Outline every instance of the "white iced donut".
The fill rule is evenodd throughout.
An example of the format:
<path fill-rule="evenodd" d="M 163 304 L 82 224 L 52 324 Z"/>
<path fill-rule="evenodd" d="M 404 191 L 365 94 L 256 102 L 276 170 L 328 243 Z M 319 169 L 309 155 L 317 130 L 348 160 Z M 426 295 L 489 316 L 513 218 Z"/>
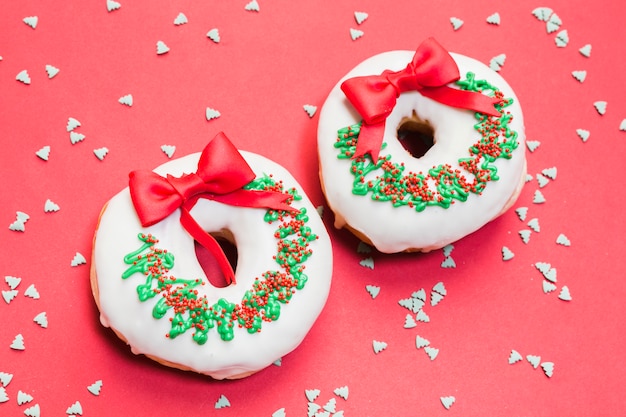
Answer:
<path fill-rule="evenodd" d="M 455 90 L 464 89 L 503 99 L 502 104 L 496 105 L 502 116 L 489 116 L 470 110 L 452 107 L 425 96 L 418 91 L 403 92 L 397 96 L 397 102 L 386 119 L 379 157 L 374 164 L 370 154 L 354 157 L 363 118 L 347 98 L 341 88 L 343 81 L 356 77 L 378 75 L 386 70 L 401 71 L 411 61 L 416 51 L 391 51 L 374 56 L 359 64 L 336 84 L 321 109 L 318 130 L 318 148 L 320 163 L 320 176 L 327 201 L 335 216 L 335 226 L 347 228 L 382 252 L 427 251 L 440 248 L 477 230 L 509 208 L 515 201 L 524 183 L 526 173 L 524 124 L 520 104 L 512 89 L 500 75 L 478 61 L 459 54 L 449 54 L 458 66 L 460 81 L 446 85 Z M 410 146 L 403 146 L 397 132 L 404 130 L 431 141 L 424 155 L 409 152 Z"/>
<path fill-rule="evenodd" d="M 297 212 L 284 212 L 261 208 L 237 207 L 200 197 L 189 213 L 206 232 L 229 236 L 238 250 L 234 284 L 212 286 L 197 258 L 193 239 L 180 224 L 180 208 L 153 226 L 143 227 L 135 210 L 128 187 L 113 197 L 102 211 L 94 241 L 92 269 L 92 289 L 101 314 L 101 322 L 129 344 L 134 354 L 143 354 L 166 365 L 205 374 L 217 379 L 244 377 L 271 364 L 297 347 L 311 328 L 326 302 L 331 282 L 332 256 L 330 239 L 316 210 L 294 178 L 281 166 L 261 156 L 242 151 L 241 154 L 256 176 L 251 189 L 273 189 L 294 195 L 290 204 Z M 160 175 L 178 177 L 195 171 L 200 157 L 198 153 L 167 162 L 153 171 Z"/>

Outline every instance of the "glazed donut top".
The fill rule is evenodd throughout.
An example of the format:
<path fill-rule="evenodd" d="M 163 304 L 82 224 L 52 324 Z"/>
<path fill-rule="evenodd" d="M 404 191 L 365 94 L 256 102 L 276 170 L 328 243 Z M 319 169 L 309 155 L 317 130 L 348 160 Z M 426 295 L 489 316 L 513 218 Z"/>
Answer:
<path fill-rule="evenodd" d="M 219 379 L 235 377 L 262 369 L 298 346 L 320 313 L 328 296 L 332 272 L 332 254 L 330 240 L 319 215 L 296 181 L 284 168 L 261 156 L 242 151 L 241 155 L 257 176 L 246 188 L 252 190 L 270 190 L 289 193 L 295 212 L 249 207 L 237 207 L 218 201 L 200 198 L 189 212 L 206 232 L 229 231 L 233 236 L 238 254 L 234 283 L 222 288 L 213 286 L 206 276 L 196 256 L 193 239 L 180 224 L 180 208 L 152 226 L 143 227 L 137 215 L 127 187 L 109 201 L 102 214 L 94 242 L 94 264 L 101 321 L 128 342 L 134 353 L 140 353 L 183 369 L 190 369 Z M 196 170 L 200 154 L 194 154 L 165 163 L 154 171 L 161 176 L 179 177 Z"/>
<path fill-rule="evenodd" d="M 363 117 L 346 98 L 340 87 L 350 78 L 382 74 L 385 70 L 400 71 L 412 61 L 415 51 L 393 51 L 380 54 L 365 60 L 342 78 L 332 90 L 320 113 L 318 136 L 321 175 L 328 203 L 336 215 L 336 227 L 347 225 L 359 234 L 366 236 L 378 250 L 390 253 L 406 250 L 430 250 L 442 247 L 476 230 L 500 214 L 519 191 L 525 175 L 524 130 L 522 111 L 514 92 L 502 77 L 478 61 L 458 54 L 450 54 L 463 76 L 455 83 L 448 84 L 451 89 L 472 91 L 497 99 L 496 109 L 502 113 L 499 117 L 452 107 L 432 99 L 416 91 L 407 91 L 398 95 L 395 105 L 386 118 L 379 158 L 374 163 L 370 155 L 355 156 Z M 397 129 L 405 119 L 416 116 L 432 127 L 434 145 L 420 158 L 413 157 L 397 139 Z"/>

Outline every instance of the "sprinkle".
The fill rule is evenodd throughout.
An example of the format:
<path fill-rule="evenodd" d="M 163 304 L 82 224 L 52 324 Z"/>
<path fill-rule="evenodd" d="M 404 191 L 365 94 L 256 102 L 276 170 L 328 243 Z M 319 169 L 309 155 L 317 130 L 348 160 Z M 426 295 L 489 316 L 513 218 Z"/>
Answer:
<path fill-rule="evenodd" d="M 533 179 L 532 175 L 528 173 L 527 172 L 525 179 L 525 181 L 526 183 L 532 181 Z"/>
<path fill-rule="evenodd" d="M 545 375 L 550 378 L 553 376 L 554 367 L 554 363 L 550 362 L 544 362 L 540 364 L 543 370 Z"/>
<path fill-rule="evenodd" d="M 273 365 L 278 366 L 278 367 L 282 366 L 282 358 L 280 358 L 276 359 L 273 363 Z"/>
<path fill-rule="evenodd" d="M 411 297 L 412 298 L 403 299 L 399 301 L 399 304 L 413 312 L 414 314 L 418 312 L 425 304 L 425 301 L 417 298 Z"/>
<path fill-rule="evenodd" d="M 19 285 L 21 281 L 21 278 L 19 277 L 9 276 L 5 276 L 5 281 L 9 286 L 12 290 L 16 289 Z"/>
<path fill-rule="evenodd" d="M 59 69 L 49 64 L 45 66 L 45 69 L 49 79 L 51 79 L 55 77 L 60 71 Z"/>
<path fill-rule="evenodd" d="M 528 148 L 531 153 L 535 151 L 540 145 L 540 142 L 538 141 L 526 141 L 526 144 Z"/>
<path fill-rule="evenodd" d="M 87 390 L 92 394 L 96 396 L 98 396 L 99 395 L 103 384 L 102 380 L 97 380 L 92 384 L 87 387 Z"/>
<path fill-rule="evenodd" d="M 46 145 L 37 151 L 36 154 L 39 158 L 45 161 L 48 161 L 51 148 L 50 146 Z"/>
<path fill-rule="evenodd" d="M 215 405 L 215 409 L 219 409 L 227 407 L 230 407 L 231 404 L 230 403 L 226 396 L 222 394 L 216 402 Z"/>
<path fill-rule="evenodd" d="M 13 377 L 13 374 L 8 373 L 4 372 L 0 372 L 0 382 L 2 385 L 4 387 L 8 386 L 11 381 Z"/>
<path fill-rule="evenodd" d="M 331 398 L 322 408 L 332 414 L 336 412 L 336 400 L 335 398 Z"/>
<path fill-rule="evenodd" d="M 354 16 L 356 21 L 359 25 L 363 23 L 368 17 L 368 13 L 364 12 L 360 12 L 356 11 L 358 12 L 354 12 Z"/>
<path fill-rule="evenodd" d="M 407 314 L 405 318 L 405 321 L 404 328 L 407 329 L 413 328 L 417 326 L 417 324 L 412 315 L 408 314 Z"/>
<path fill-rule="evenodd" d="M 563 286 L 559 294 L 558 298 L 564 301 L 571 301 L 572 299 L 569 288 L 567 286 Z"/>
<path fill-rule="evenodd" d="M 441 262 L 441 267 L 444 268 L 456 268 L 456 264 L 452 257 L 448 256 L 450 257 L 446 257 L 442 263 Z"/>
<path fill-rule="evenodd" d="M 352 40 L 354 41 L 358 39 L 364 35 L 364 32 L 360 30 L 356 29 L 350 28 L 350 35 Z"/>
<path fill-rule="evenodd" d="M 346 400 L 348 399 L 349 391 L 348 386 L 344 386 L 337 388 L 334 390 L 334 394 Z"/>
<path fill-rule="evenodd" d="M 23 20 L 24 23 L 34 29 L 37 27 L 38 21 L 38 17 L 36 16 L 28 16 L 30 17 L 25 17 Z"/>
<path fill-rule="evenodd" d="M 47 199 L 44 205 L 44 212 L 56 212 L 60 210 L 60 209 L 59 205 L 53 202 L 49 199 Z"/>
<path fill-rule="evenodd" d="M 24 410 L 24 414 L 29 417 L 40 417 L 40 408 L 39 404 L 36 404 Z"/>
<path fill-rule="evenodd" d="M 255 0 L 253 0 L 249 2 L 249 3 L 245 5 L 245 10 L 250 11 L 259 12 L 260 10 L 260 8 L 258 2 Z"/>
<path fill-rule="evenodd" d="M 567 236 L 561 233 L 557 236 L 556 243 L 561 245 L 569 247 L 571 244 L 570 240 L 567 237 Z"/>
<path fill-rule="evenodd" d="M 220 36 L 218 28 L 213 28 L 208 31 L 206 36 L 215 43 L 219 43 L 221 39 Z"/>
<path fill-rule="evenodd" d="M 430 319 L 426 312 L 423 311 L 425 310 L 420 309 L 416 315 L 416 320 L 422 322 L 426 323 L 430 322 Z"/>
<path fill-rule="evenodd" d="M 586 142 L 588 139 L 590 135 L 590 132 L 587 130 L 581 129 L 577 129 L 576 131 L 577 135 L 581 138 L 583 142 Z"/>
<path fill-rule="evenodd" d="M 448 410 L 449 410 L 456 400 L 454 396 L 448 396 L 444 397 L 440 397 L 440 400 L 443 406 Z"/>
<path fill-rule="evenodd" d="M 538 173 L 537 175 L 536 173 L 536 178 L 538 182 L 539 187 L 542 188 L 549 184 L 549 179 L 543 175 Z"/>
<path fill-rule="evenodd" d="M 430 341 L 418 335 L 416 337 L 416 348 L 419 349 L 423 348 L 430 345 Z"/>
<path fill-rule="evenodd" d="M 66 414 L 71 415 L 82 415 L 83 412 L 82 407 L 79 401 L 77 401 L 69 407 L 66 411 Z"/>
<path fill-rule="evenodd" d="M 551 268 L 551 264 L 550 263 L 542 262 L 538 262 L 534 264 L 535 268 L 540 271 L 544 275 L 548 273 L 548 272 Z"/>
<path fill-rule="evenodd" d="M 16 335 L 13 341 L 10 346 L 11 349 L 18 350 L 25 350 L 24 339 L 22 334 L 17 334 L 19 335 Z M 18 403 L 19 401 L 19 395 L 18 397 Z"/>
<path fill-rule="evenodd" d="M 543 21 L 548 21 L 548 20 L 550 16 L 553 12 L 551 8 L 545 7 L 538 7 L 532 11 L 532 13 L 538 20 Z"/>
<path fill-rule="evenodd" d="M 84 256 L 81 253 L 77 252 L 76 252 L 70 264 L 73 267 L 78 266 L 84 264 L 86 264 L 86 260 Z"/>
<path fill-rule="evenodd" d="M 498 72 L 504 64 L 506 59 L 506 54 L 503 53 L 491 58 L 489 66 L 492 70 Z"/>
<path fill-rule="evenodd" d="M 122 5 L 118 2 L 113 0 L 107 0 L 107 11 L 110 12 L 111 12 L 120 8 L 121 6 Z"/>
<path fill-rule="evenodd" d="M 597 101 L 593 104 L 596 110 L 600 115 L 604 115 L 606 111 L 607 103 L 606 101 Z"/>
<path fill-rule="evenodd" d="M 540 356 L 532 355 L 527 355 L 526 359 L 535 369 L 539 366 L 541 359 L 541 357 Z"/>
<path fill-rule="evenodd" d="M 443 282 L 439 282 L 433 286 L 432 290 L 442 295 L 443 296 L 447 295 L 447 291 Z"/>
<path fill-rule="evenodd" d="M 525 221 L 527 215 L 528 209 L 527 207 L 520 207 L 515 210 L 515 211 L 521 221 Z"/>
<path fill-rule="evenodd" d="M 72 131 L 70 133 L 70 140 L 72 144 L 75 144 L 85 139 L 85 135 L 83 134 Z"/>
<path fill-rule="evenodd" d="M 276 410 L 272 415 L 272 417 L 286 417 L 286 415 L 285 408 L 283 408 Z"/>
<path fill-rule="evenodd" d="M 541 204 L 546 202 L 545 198 L 541 192 L 540 190 L 536 190 L 534 194 L 533 201 L 534 204 Z"/>
<path fill-rule="evenodd" d="M 372 257 L 368 257 L 368 258 L 363 259 L 358 263 L 362 266 L 373 270 L 374 268 L 374 260 Z"/>
<path fill-rule="evenodd" d="M 422 287 L 421 289 L 417 291 L 412 294 L 412 298 L 415 298 L 420 300 L 423 302 L 427 301 L 426 300 L 426 293 L 424 289 Z"/>
<path fill-rule="evenodd" d="M 372 252 L 372 247 L 366 243 L 361 241 L 358 244 L 357 249 L 357 253 L 367 254 Z"/>
<path fill-rule="evenodd" d="M 523 229 L 525 230 L 520 230 L 518 233 L 524 243 L 527 244 L 529 243 L 530 235 L 531 235 L 531 231 L 527 229 Z"/>
<path fill-rule="evenodd" d="M 619 129 L 622 131 L 626 131 L 626 119 L 623 119 L 620 124 Z"/>
<path fill-rule="evenodd" d="M 7 290 L 2 290 L 2 296 L 5 302 L 8 304 L 18 295 L 18 290 L 12 289 L 14 290 L 5 291 Z"/>
<path fill-rule="evenodd" d="M 24 295 L 26 296 L 33 299 L 38 299 L 41 297 L 40 296 L 34 284 L 32 284 L 25 290 Z"/>
<path fill-rule="evenodd" d="M 439 349 L 430 346 L 426 346 L 425 348 L 424 346 L 424 350 L 431 360 L 432 361 L 434 361 L 438 355 L 439 351 Z"/>
<path fill-rule="evenodd" d="M 101 161 L 103 160 L 108 153 L 109 152 L 108 148 L 104 147 L 101 148 L 95 149 L 94 150 L 94 155 Z"/>
<path fill-rule="evenodd" d="M 25 69 L 17 73 L 16 80 L 21 82 L 24 84 L 29 85 L 31 82 L 31 80 L 27 70 Z"/>
<path fill-rule="evenodd" d="M 587 73 L 585 70 L 577 70 L 572 72 L 572 76 L 577 80 L 582 83 L 585 80 Z"/>
<path fill-rule="evenodd" d="M 549 34 L 554 32 L 558 30 L 562 24 L 562 22 L 558 15 L 554 12 L 549 18 L 546 24 L 546 29 Z"/>
<path fill-rule="evenodd" d="M 444 297 L 443 295 L 436 292 L 431 292 L 431 306 L 436 306 Z"/>
<path fill-rule="evenodd" d="M 589 44 L 587 44 L 585 45 L 579 49 L 580 54 L 584 56 L 585 57 L 589 58 L 591 53 L 592 46 Z"/>
<path fill-rule="evenodd" d="M 17 400 L 17 404 L 20 405 L 22 405 L 30 402 L 34 399 L 33 398 L 30 394 L 25 393 L 20 390 L 18 390 Z"/>
<path fill-rule="evenodd" d="M 555 283 L 557 280 L 557 272 L 556 268 L 550 268 L 548 271 L 543 273 L 545 279 L 553 283 Z"/>
<path fill-rule="evenodd" d="M 464 21 L 456 17 L 451 17 L 450 20 L 451 23 L 454 31 L 458 30 L 464 23 Z"/>
<path fill-rule="evenodd" d="M 178 14 L 174 21 L 174 25 L 182 25 L 188 23 L 188 19 L 182 12 Z"/>
<path fill-rule="evenodd" d="M 444 257 L 449 257 L 454 248 L 454 246 L 453 244 L 449 244 L 445 246 L 442 249 Z"/>
<path fill-rule="evenodd" d="M 544 280 L 542 283 L 543 292 L 546 294 L 547 294 L 556 290 L 556 285 Z"/>
<path fill-rule="evenodd" d="M 499 25 L 500 23 L 500 16 L 497 12 L 487 17 L 486 21 L 490 24 Z"/>
<path fill-rule="evenodd" d="M 211 108 L 207 107 L 205 113 L 206 119 L 209 121 L 220 117 L 222 115 L 221 114 L 218 110 Z"/>
<path fill-rule="evenodd" d="M 176 149 L 177 148 L 173 145 L 162 145 L 161 148 L 162 151 L 166 154 L 168 158 L 172 158 Z"/>
<path fill-rule="evenodd" d="M 48 324 L 48 322 L 46 312 L 41 312 L 34 317 L 33 321 L 39 325 L 43 328 L 47 328 Z"/>
<path fill-rule="evenodd" d="M 555 167 L 550 167 L 552 168 L 547 168 L 541 171 L 542 174 L 547 177 L 553 180 L 555 180 L 557 176 L 557 168 Z"/>
<path fill-rule="evenodd" d="M 379 293 L 380 291 L 380 287 L 371 285 L 366 285 L 366 289 L 372 298 L 373 299 L 375 299 Z"/>
<path fill-rule="evenodd" d="M 0 387 L 0 403 L 3 403 L 9 401 L 9 398 L 4 387 Z"/>
<path fill-rule="evenodd" d="M 387 343 L 386 343 L 382 341 L 373 340 L 373 347 L 375 354 L 378 354 L 379 353 L 387 348 Z"/>
<path fill-rule="evenodd" d="M 511 350 L 508 361 L 509 364 L 513 364 L 518 362 L 522 360 L 522 357 L 520 353 L 515 350 Z"/>
<path fill-rule="evenodd" d="M 118 101 L 121 104 L 125 105 L 129 107 L 132 107 L 133 103 L 133 98 L 132 94 L 128 94 L 119 98 Z"/>
<path fill-rule="evenodd" d="M 315 114 L 317 110 L 317 107 L 313 105 L 307 104 L 306 103 L 303 107 L 305 112 L 307 113 L 310 118 L 312 118 Z"/>
<path fill-rule="evenodd" d="M 539 231 L 540 233 L 540 227 L 539 222 L 537 218 L 534 218 L 530 220 L 527 225 L 534 231 L 538 233 Z"/>
<path fill-rule="evenodd" d="M 566 47 L 569 42 L 569 38 L 567 30 L 563 30 L 556 34 L 555 41 L 557 47 Z"/>
<path fill-rule="evenodd" d="M 505 261 L 511 260 L 514 256 L 514 254 L 508 247 L 504 246 L 503 246 L 501 252 L 502 250 L 502 260 Z"/>
<path fill-rule="evenodd" d="M 319 417 L 317 414 L 317 413 L 321 408 L 321 406 L 311 401 L 307 404 L 307 415 L 308 417 L 312 417 L 314 416 Z"/>
<path fill-rule="evenodd" d="M 167 53 L 170 49 L 164 42 L 159 40 L 156 45 L 157 56 L 158 55 L 162 55 Z"/>
<path fill-rule="evenodd" d="M 308 401 L 312 403 L 316 400 L 320 393 L 320 390 L 318 389 L 307 389 L 309 390 L 305 390 L 305 395 Z"/>

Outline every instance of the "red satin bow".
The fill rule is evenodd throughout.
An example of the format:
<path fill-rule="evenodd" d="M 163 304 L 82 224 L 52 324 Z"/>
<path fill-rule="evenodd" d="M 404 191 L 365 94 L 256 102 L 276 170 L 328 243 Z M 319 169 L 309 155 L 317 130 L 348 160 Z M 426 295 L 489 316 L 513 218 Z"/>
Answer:
<path fill-rule="evenodd" d="M 478 93 L 456 89 L 446 86 L 460 78 L 459 70 L 452 56 L 433 38 L 428 38 L 417 49 L 412 61 L 402 70 L 397 72 L 386 70 L 380 75 L 353 77 L 342 82 L 341 88 L 347 98 L 363 118 L 363 123 L 358 137 L 357 148 L 353 157 L 358 157 L 370 153 L 373 161 L 377 161 L 384 134 L 385 122 L 395 106 L 397 98 L 404 91 L 418 91 L 423 95 L 446 105 L 454 107 L 468 109 L 494 116 L 501 115 L 493 106 L 501 100 Z"/>
<path fill-rule="evenodd" d="M 255 207 L 289 211 L 296 210 L 285 202 L 291 197 L 284 193 L 269 191 L 247 190 L 242 188 L 257 177 L 239 152 L 224 134 L 220 132 L 207 145 L 201 154 L 196 172 L 176 177 L 169 175 L 163 177 L 151 171 L 139 170 L 130 172 L 129 188 L 132 201 L 142 226 L 147 227 L 159 222 L 180 208 L 181 212 L 180 221 L 191 236 L 214 255 L 228 283 L 235 283 L 234 272 L 223 251 L 215 239 L 200 226 L 191 216 L 190 211 L 200 197 L 239 207 Z"/>

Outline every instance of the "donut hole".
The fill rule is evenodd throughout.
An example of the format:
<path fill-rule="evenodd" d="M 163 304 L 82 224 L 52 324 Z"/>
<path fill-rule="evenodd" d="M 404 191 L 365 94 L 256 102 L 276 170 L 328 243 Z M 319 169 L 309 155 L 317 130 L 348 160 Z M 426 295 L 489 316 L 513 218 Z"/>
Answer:
<path fill-rule="evenodd" d="M 406 151 L 410 153 L 415 158 L 419 158 L 425 155 L 434 145 L 434 130 L 430 123 L 426 120 L 420 119 L 414 111 L 411 117 L 403 117 L 397 128 L 397 137 L 400 143 Z"/>
<path fill-rule="evenodd" d="M 210 251 L 195 241 L 194 243 L 196 256 L 198 261 L 211 285 L 217 288 L 224 288 L 232 284 L 227 281 L 218 264 L 215 258 Z M 209 232 L 215 239 L 225 254 L 228 261 L 234 271 L 236 271 L 238 256 L 238 252 L 233 234 L 228 230 L 224 229 L 217 232 Z"/>

